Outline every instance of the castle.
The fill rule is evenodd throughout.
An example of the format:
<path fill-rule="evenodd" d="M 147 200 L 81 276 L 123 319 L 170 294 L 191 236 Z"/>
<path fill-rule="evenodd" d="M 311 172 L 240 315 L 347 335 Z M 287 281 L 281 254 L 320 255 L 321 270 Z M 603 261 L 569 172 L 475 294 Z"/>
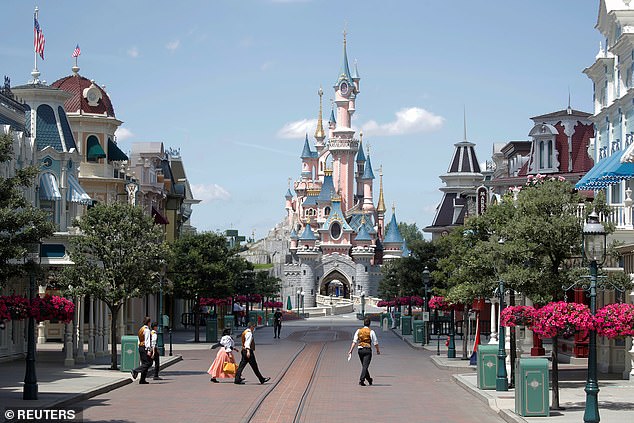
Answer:
<path fill-rule="evenodd" d="M 322 303 L 331 295 L 346 298 L 359 295 L 376 296 L 381 276 L 380 268 L 384 262 L 402 257 L 408 250 L 398 228 L 394 210 L 386 233 L 382 170 L 379 171 L 380 189 L 376 206 L 373 199 L 375 177 L 369 150 L 364 151 L 362 131 L 357 139 L 351 123 L 360 89 L 360 79 L 356 63 L 351 72 L 347 57 L 346 37 L 344 32 L 342 66 L 333 87 L 335 95 L 328 126 L 328 134 L 324 129 L 322 114 L 323 89 L 319 89 L 320 105 L 313 150 L 307 134 L 301 155 L 301 174 L 285 194 L 286 225 L 290 230 L 289 250 L 282 271 L 283 284 L 282 297 L 299 300 L 301 294 L 302 304 L 309 307 Z"/>

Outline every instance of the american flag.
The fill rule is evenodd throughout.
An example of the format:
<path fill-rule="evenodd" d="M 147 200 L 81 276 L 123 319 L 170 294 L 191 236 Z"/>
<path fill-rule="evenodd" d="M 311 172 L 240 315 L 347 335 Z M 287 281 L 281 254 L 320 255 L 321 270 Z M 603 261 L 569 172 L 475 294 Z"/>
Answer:
<path fill-rule="evenodd" d="M 42 59 L 44 59 L 44 54 L 45 40 L 44 35 L 40 27 L 36 16 L 34 19 L 34 44 L 35 52 L 39 54 Z"/>
<path fill-rule="evenodd" d="M 81 53 L 81 51 L 79 45 L 77 44 L 76 48 L 75 48 L 73 53 L 72 56 L 74 58 L 78 57 Z"/>

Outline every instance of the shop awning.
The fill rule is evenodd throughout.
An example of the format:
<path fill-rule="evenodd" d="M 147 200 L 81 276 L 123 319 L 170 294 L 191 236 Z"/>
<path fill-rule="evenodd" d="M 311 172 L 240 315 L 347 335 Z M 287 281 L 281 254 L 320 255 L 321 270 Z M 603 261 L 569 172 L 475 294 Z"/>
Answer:
<path fill-rule="evenodd" d="M 86 205 L 92 205 L 92 200 L 90 197 L 81 186 L 76 178 L 72 175 L 68 175 L 68 184 L 67 201 L 81 204 Z"/>
<path fill-rule="evenodd" d="M 90 136 L 87 140 L 87 151 L 86 155 L 87 159 L 93 160 L 107 157 L 105 152 L 99 143 L 98 139 L 94 136 Z"/>
<path fill-rule="evenodd" d="M 159 210 L 157 210 L 153 205 L 152 208 L 152 216 L 154 219 L 155 224 L 167 225 L 169 223 L 168 219 L 161 214 Z"/>
<path fill-rule="evenodd" d="M 108 161 L 127 161 L 129 160 L 127 155 L 109 138 L 108 139 Z"/>
<path fill-rule="evenodd" d="M 43 200 L 54 201 L 61 200 L 62 197 L 59 188 L 56 177 L 52 173 L 44 173 L 40 175 L 39 192 L 39 198 Z"/>
<path fill-rule="evenodd" d="M 619 150 L 612 153 L 612 155 L 598 162 L 575 186 L 575 188 L 585 190 L 599 190 L 611 185 L 615 184 L 623 180 L 629 179 L 634 177 L 634 163 L 624 162 L 621 161 L 625 154 L 624 152 Z"/>

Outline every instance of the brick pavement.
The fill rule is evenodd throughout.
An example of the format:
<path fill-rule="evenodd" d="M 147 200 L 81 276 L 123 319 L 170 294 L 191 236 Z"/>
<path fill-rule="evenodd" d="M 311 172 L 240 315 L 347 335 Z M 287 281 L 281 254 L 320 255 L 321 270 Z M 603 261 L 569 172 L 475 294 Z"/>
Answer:
<path fill-rule="evenodd" d="M 307 383 L 315 366 L 316 351 L 325 343 L 325 348 L 314 378 L 304 402 L 299 421 L 309 423 L 337 422 L 347 418 L 360 419 L 367 422 L 399 421 L 457 423 L 477 420 L 494 423 L 503 421 L 488 407 L 469 395 L 452 380 L 451 372 L 439 369 L 431 363 L 428 352 L 416 351 L 390 332 L 377 331 L 382 351 L 380 356 L 374 355 L 370 369 L 375 385 L 363 387 L 358 385 L 360 362 L 355 356 L 348 363 L 346 355 L 357 322 L 350 320 L 339 324 L 333 320 L 311 321 L 305 322 L 286 322 L 281 340 L 274 340 L 270 327 L 256 331 L 258 363 L 264 376 L 272 376 L 272 381 L 262 386 L 248 368 L 245 372 L 247 385 L 235 385 L 228 380 L 217 384 L 210 383 L 206 371 L 215 352 L 204 349 L 180 350 L 184 360 L 163 371 L 163 381 L 141 386 L 135 383 L 93 398 L 77 405 L 85 408 L 84 421 L 176 422 L 189 422 L 202 419 L 217 420 L 224 423 L 248 421 L 249 414 L 269 392 L 269 397 L 255 415 L 259 421 L 291 422 L 297 403 L 297 395 Z M 309 343 L 304 354 L 298 353 L 305 343 Z M 296 355 L 298 359 L 291 367 L 287 366 Z"/>

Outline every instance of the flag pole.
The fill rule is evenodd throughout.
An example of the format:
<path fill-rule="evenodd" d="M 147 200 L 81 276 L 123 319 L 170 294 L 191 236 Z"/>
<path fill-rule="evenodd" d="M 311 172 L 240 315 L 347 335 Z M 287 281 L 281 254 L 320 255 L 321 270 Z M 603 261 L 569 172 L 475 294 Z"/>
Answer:
<path fill-rule="evenodd" d="M 39 78 L 40 72 L 38 71 L 37 62 L 37 57 L 38 55 L 35 40 L 36 35 L 35 32 L 34 32 L 34 68 L 32 72 L 33 79 L 32 83 L 35 84 L 39 83 Z M 39 10 L 37 6 L 36 5 L 34 12 L 34 22 L 38 20 L 39 14 Z M 34 31 L 35 31 L 35 24 L 34 26 Z"/>

